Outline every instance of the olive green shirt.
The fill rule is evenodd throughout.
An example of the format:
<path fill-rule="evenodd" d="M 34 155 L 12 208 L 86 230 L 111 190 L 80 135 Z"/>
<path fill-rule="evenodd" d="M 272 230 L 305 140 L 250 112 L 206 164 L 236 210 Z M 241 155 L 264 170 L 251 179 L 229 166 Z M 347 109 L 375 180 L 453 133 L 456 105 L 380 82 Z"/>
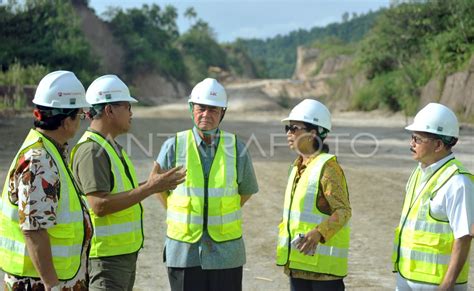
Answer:
<path fill-rule="evenodd" d="M 106 151 L 97 143 L 93 141 L 87 141 L 79 145 L 73 159 L 72 168 L 74 177 L 81 191 L 86 195 L 95 192 L 110 192 L 113 188 L 113 176 L 111 172 L 111 163 Z M 122 148 L 119 144 L 115 143 L 116 148 L 115 149 L 120 157 Z M 97 133 L 97 132 L 89 128 L 88 130 Z"/>

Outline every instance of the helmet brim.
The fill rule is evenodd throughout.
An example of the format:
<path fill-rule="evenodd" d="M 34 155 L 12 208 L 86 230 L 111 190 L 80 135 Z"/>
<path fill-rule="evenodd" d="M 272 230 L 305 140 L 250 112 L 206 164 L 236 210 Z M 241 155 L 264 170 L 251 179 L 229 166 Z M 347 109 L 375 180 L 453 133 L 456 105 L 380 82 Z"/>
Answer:
<path fill-rule="evenodd" d="M 281 120 L 281 123 L 286 125 L 290 124 L 290 121 L 294 119 L 290 119 L 288 116 L 287 118 L 285 118 Z M 295 120 L 293 121 L 297 121 L 299 120 Z"/>
<path fill-rule="evenodd" d="M 214 102 L 205 100 L 197 102 L 190 99 L 188 101 L 189 104 L 197 104 L 211 106 L 219 107 L 223 108 L 227 108 L 227 104 L 223 104 L 218 102 Z"/>
<path fill-rule="evenodd" d="M 290 121 L 294 121 L 303 122 L 311 124 L 315 126 L 318 126 L 324 128 L 329 131 L 331 131 L 331 128 L 328 128 L 319 124 L 317 124 L 311 121 L 303 119 L 296 118 L 292 118 L 288 117 L 281 120 L 281 123 L 285 125 L 289 125 L 290 123 Z"/>

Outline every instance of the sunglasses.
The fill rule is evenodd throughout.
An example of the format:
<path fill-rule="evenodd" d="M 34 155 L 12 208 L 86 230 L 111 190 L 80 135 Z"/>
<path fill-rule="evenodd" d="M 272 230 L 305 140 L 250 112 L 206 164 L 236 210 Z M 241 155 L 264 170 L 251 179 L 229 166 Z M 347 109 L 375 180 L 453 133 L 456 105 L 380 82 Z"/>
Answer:
<path fill-rule="evenodd" d="M 293 133 L 299 130 L 307 129 L 306 127 L 302 127 L 297 125 L 285 125 L 285 132 L 291 131 L 289 132 Z"/>

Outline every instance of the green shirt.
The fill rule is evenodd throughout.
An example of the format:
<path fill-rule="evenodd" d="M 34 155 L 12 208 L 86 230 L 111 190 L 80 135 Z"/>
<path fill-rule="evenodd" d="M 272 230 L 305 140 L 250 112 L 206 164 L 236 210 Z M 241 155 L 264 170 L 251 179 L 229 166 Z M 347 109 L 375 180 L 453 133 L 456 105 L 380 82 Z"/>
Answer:
<path fill-rule="evenodd" d="M 73 175 L 81 191 L 86 195 L 95 192 L 110 192 L 113 188 L 113 177 L 111 171 L 111 163 L 106 151 L 96 142 L 91 141 L 82 143 L 78 148 L 74 156 L 73 164 Z M 116 147 L 115 150 L 121 157 L 121 146 L 115 142 Z M 88 130 L 98 134 L 99 133 L 89 128 Z"/>

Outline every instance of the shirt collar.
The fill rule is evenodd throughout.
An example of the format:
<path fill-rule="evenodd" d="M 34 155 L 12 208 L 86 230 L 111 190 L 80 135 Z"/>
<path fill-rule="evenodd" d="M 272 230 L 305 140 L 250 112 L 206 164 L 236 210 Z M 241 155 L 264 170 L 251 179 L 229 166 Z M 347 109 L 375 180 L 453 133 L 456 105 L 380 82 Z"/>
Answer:
<path fill-rule="evenodd" d="M 110 143 L 115 150 L 119 156 L 122 156 L 122 154 L 121 152 L 122 148 L 120 144 L 115 140 L 104 136 L 99 132 L 95 130 L 90 127 L 88 127 L 87 130 L 98 135 Z"/>
<path fill-rule="evenodd" d="M 205 143 L 199 134 L 198 128 L 194 127 L 192 129 L 196 143 L 200 146 L 203 142 L 205 145 Z M 219 135 L 219 130 L 217 127 L 215 130 L 215 136 L 212 140 L 211 146 L 215 146 L 217 139 L 218 141 Z"/>
<path fill-rule="evenodd" d="M 305 167 L 313 161 L 319 154 L 319 152 L 315 152 L 307 159 L 306 163 L 303 164 L 303 158 L 299 155 L 295 163 L 299 168 L 303 166 Z"/>
<path fill-rule="evenodd" d="M 452 153 L 449 154 L 449 155 L 428 166 L 424 168 L 421 167 L 421 163 L 419 164 L 423 177 L 429 177 L 434 173 L 449 160 L 454 158 L 454 154 Z"/>
<path fill-rule="evenodd" d="M 43 136 L 54 145 L 63 158 L 63 159 L 67 159 L 68 155 L 68 143 L 66 142 L 65 144 L 61 144 L 52 138 L 45 134 L 42 134 L 42 136 Z"/>

